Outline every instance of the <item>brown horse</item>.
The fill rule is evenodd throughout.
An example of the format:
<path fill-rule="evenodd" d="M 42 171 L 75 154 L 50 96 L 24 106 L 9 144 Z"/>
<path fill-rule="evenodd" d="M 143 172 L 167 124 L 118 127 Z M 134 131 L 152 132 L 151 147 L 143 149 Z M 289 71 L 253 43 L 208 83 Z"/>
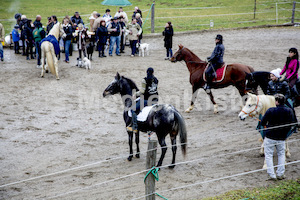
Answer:
<path fill-rule="evenodd" d="M 179 49 L 174 55 L 171 59 L 171 63 L 184 60 L 190 73 L 190 82 L 192 85 L 193 95 L 190 107 L 185 112 L 190 112 L 194 106 L 194 102 L 197 96 L 197 92 L 199 88 L 203 88 L 205 82 L 203 78 L 203 74 L 206 67 L 208 63 L 202 60 L 198 57 L 191 51 L 187 48 L 186 48 L 179 44 Z M 237 88 L 239 92 L 242 97 L 246 95 L 245 86 L 245 81 L 246 73 L 244 72 L 250 73 L 255 71 L 252 67 L 241 64 L 228 64 L 227 67 L 224 78 L 221 82 L 214 82 L 211 87 L 215 89 L 219 88 L 223 88 L 233 84 Z M 211 101 L 214 105 L 214 113 L 218 113 L 218 106 L 214 100 L 214 98 L 210 89 L 207 93 L 209 96 Z"/>

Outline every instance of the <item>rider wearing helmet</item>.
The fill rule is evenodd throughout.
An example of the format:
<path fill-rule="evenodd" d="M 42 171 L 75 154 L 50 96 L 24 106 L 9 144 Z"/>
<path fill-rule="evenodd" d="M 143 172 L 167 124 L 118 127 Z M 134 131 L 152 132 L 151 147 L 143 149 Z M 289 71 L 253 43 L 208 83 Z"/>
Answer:
<path fill-rule="evenodd" d="M 225 48 L 223 44 L 223 36 L 219 34 L 218 34 L 215 39 L 216 46 L 210 57 L 207 58 L 208 62 L 210 62 L 210 64 L 205 73 L 207 81 L 206 85 L 204 87 L 205 90 L 207 90 L 211 88 L 211 84 L 214 77 L 215 77 L 214 73 L 217 69 L 221 67 L 223 63 L 223 59 Z"/>
<path fill-rule="evenodd" d="M 140 91 L 136 92 L 135 96 L 140 98 L 136 101 L 136 107 L 135 111 L 133 108 L 132 113 L 132 126 L 128 126 L 127 129 L 128 131 L 132 131 L 136 133 L 138 128 L 137 121 L 137 114 L 139 114 L 140 110 L 146 106 L 156 104 L 158 101 L 158 91 L 157 93 L 158 79 L 152 74 L 154 73 L 154 69 L 150 67 L 150 68 L 147 69 L 147 76 L 143 79 L 142 80 L 142 86 Z M 145 103 L 141 106 L 141 101 Z"/>

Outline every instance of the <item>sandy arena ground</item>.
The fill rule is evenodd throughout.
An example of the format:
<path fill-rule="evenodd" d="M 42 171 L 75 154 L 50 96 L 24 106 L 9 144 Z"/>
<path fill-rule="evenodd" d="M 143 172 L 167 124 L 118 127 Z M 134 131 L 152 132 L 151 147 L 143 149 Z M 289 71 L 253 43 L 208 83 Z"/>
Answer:
<path fill-rule="evenodd" d="M 140 133 L 141 158 L 128 162 L 127 157 L 129 152 L 127 135 L 122 117 L 123 108 L 119 94 L 103 99 L 102 92 L 113 79 L 116 72 L 134 80 L 139 87 L 148 67 L 153 67 L 159 82 L 160 103 L 171 103 L 184 115 L 188 132 L 188 146 L 187 157 L 184 159 L 179 148 L 177 155 L 177 162 L 194 161 L 178 165 L 172 170 L 163 167 L 159 172 L 159 180 L 156 184 L 158 193 L 171 200 L 196 199 L 221 194 L 229 190 L 265 186 L 272 183 L 266 181 L 267 175 L 265 171 L 209 182 L 211 180 L 259 169 L 263 166 L 263 158 L 259 156 L 260 136 L 255 130 L 257 121 L 253 119 L 238 120 L 241 100 L 234 86 L 213 91 L 220 110 L 219 114 L 213 114 L 213 107 L 204 91 L 199 91 L 196 107 L 190 114 L 184 113 L 189 104 L 191 96 L 191 86 L 189 82 L 189 73 L 184 63 L 173 63 L 164 60 L 165 54 L 162 37 L 155 38 L 144 38 L 143 42 L 150 43 L 150 56 L 130 58 L 130 49 L 126 47 L 126 53 L 119 57 L 98 58 L 96 52 L 92 61 L 93 69 L 89 71 L 75 67 L 77 52 L 72 56 L 69 64 L 63 62 L 64 54 L 59 62 L 59 73 L 61 80 L 57 81 L 52 74 L 46 74 L 44 78 L 40 78 L 41 70 L 36 68 L 36 60 L 26 60 L 24 56 L 14 54 L 13 50 L 5 49 L 5 61 L 0 63 L 0 97 L 1 101 L 0 116 L 0 199 L 132 199 L 144 196 L 145 161 L 148 139 L 147 134 Z M 300 27 L 280 28 L 230 30 L 222 31 L 225 41 L 226 50 L 224 59 L 228 63 L 242 63 L 252 66 L 256 70 L 264 70 L 269 71 L 278 67 L 283 68 L 290 47 L 300 48 Z M 178 44 L 183 44 L 203 59 L 210 55 L 214 47 L 214 37 L 218 32 L 205 32 L 203 33 L 174 36 L 173 47 L 175 53 Z M 300 160 L 300 140 L 299 132 L 291 137 L 290 148 L 292 156 L 287 162 Z M 300 163 L 287 166 L 286 173 L 288 179 L 300 178 Z M 171 150 L 169 147 L 163 164 L 168 165 L 171 161 Z M 143 172 L 121 179 L 117 178 L 138 172 Z M 300 119 L 300 107 L 295 111 Z M 166 143 L 170 145 L 169 136 Z M 151 139 L 157 139 L 154 134 Z M 168 191 L 178 187 L 185 187 Z M 160 157 L 160 148 L 157 156 Z"/>

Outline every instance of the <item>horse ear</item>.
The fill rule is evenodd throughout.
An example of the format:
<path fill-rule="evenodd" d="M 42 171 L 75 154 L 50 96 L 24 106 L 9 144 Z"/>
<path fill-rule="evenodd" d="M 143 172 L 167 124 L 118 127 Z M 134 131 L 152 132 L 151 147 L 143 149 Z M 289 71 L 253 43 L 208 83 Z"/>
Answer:
<path fill-rule="evenodd" d="M 180 50 L 181 49 L 183 48 L 183 45 L 181 44 L 178 45 Z"/>
<path fill-rule="evenodd" d="M 120 78 L 120 73 L 119 75 L 118 71 L 115 77 L 118 81 Z"/>
<path fill-rule="evenodd" d="M 249 92 L 246 94 L 251 98 L 255 98 L 256 95 L 253 94 Z"/>

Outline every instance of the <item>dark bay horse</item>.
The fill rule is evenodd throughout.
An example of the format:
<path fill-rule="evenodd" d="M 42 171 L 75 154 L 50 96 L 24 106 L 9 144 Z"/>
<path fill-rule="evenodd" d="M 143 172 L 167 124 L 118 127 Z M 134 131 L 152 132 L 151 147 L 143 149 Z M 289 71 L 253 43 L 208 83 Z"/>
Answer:
<path fill-rule="evenodd" d="M 246 90 L 252 90 L 257 96 L 257 90 L 258 86 L 260 86 L 264 94 L 267 95 L 268 82 L 270 81 L 270 72 L 266 71 L 257 71 L 250 73 L 246 73 L 246 78 L 245 76 L 246 82 Z"/>
<path fill-rule="evenodd" d="M 176 137 L 180 132 L 180 137 L 181 149 L 184 156 L 186 152 L 187 132 L 184 120 L 182 116 L 172 105 L 164 104 L 155 104 L 151 109 L 147 117 L 146 121 L 140 122 L 138 120 L 138 130 L 144 132 L 152 131 L 156 133 L 161 149 L 162 153 L 157 165 L 158 167 L 162 165 L 163 160 L 167 150 L 165 138 L 169 133 L 172 145 L 172 154 L 173 152 L 172 162 L 169 168 L 175 168 L 175 160 L 177 147 L 176 146 Z M 131 117 L 129 117 L 128 110 L 130 113 L 135 105 L 132 96 L 134 90 L 138 91 L 136 84 L 131 80 L 125 77 L 121 76 L 117 73 L 114 80 L 112 82 L 103 92 L 103 97 L 120 93 L 125 107 L 124 108 L 123 117 L 127 128 L 131 122 Z M 132 143 L 133 139 L 133 132 L 128 131 L 130 152 L 128 159 L 131 162 L 133 155 Z M 139 158 L 140 151 L 139 150 L 139 132 L 135 134 L 136 138 L 137 152 L 136 157 Z"/>
<path fill-rule="evenodd" d="M 193 96 L 192 98 L 190 107 L 185 112 L 190 112 L 194 106 L 194 102 L 197 96 L 197 92 L 199 88 L 203 88 L 205 82 L 203 78 L 203 74 L 205 69 L 208 64 L 207 62 L 202 60 L 191 51 L 187 48 L 186 48 L 179 44 L 179 49 L 173 56 L 170 61 L 173 62 L 181 61 L 184 60 L 190 73 L 190 82 L 192 85 Z M 219 88 L 223 88 L 232 85 L 236 87 L 242 97 L 246 95 L 245 84 L 245 79 L 246 73 L 244 72 L 250 73 L 255 71 L 252 67 L 241 64 L 228 64 L 227 67 L 224 78 L 221 82 L 215 83 L 212 84 L 212 88 L 216 89 Z M 214 105 L 214 113 L 218 113 L 218 106 L 214 100 L 211 90 L 207 93 L 209 96 L 211 101 Z"/>

